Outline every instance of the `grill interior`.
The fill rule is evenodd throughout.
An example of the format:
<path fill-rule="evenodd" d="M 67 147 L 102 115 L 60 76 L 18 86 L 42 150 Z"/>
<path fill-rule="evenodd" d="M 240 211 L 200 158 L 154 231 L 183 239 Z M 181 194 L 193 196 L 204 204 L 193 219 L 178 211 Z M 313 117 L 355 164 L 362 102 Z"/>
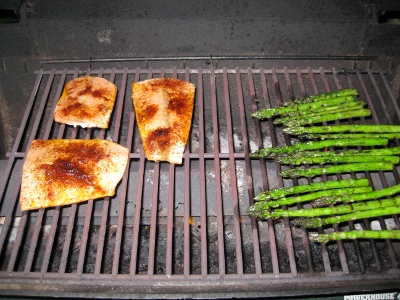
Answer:
<path fill-rule="evenodd" d="M 145 66 L 135 67 L 65 68 L 41 69 L 35 72 L 36 77 L 14 145 L 2 164 L 1 183 L 0 286 L 6 294 L 15 295 L 94 296 L 125 296 L 145 298 L 161 295 L 172 297 L 220 297 L 302 295 L 392 289 L 399 285 L 400 242 L 388 240 L 343 241 L 322 245 L 311 242 L 308 237 L 310 231 L 292 226 L 289 219 L 263 222 L 248 217 L 246 211 L 256 194 L 267 189 L 308 183 L 306 179 L 284 180 L 278 174 L 282 167 L 275 160 L 251 160 L 248 155 L 259 148 L 293 143 L 294 139 L 284 134 L 282 128 L 267 121 L 256 121 L 249 114 L 258 108 L 277 107 L 283 100 L 355 86 L 372 111 L 371 118 L 349 120 L 340 124 L 400 124 L 400 111 L 384 70 L 367 66 L 342 69 L 311 66 L 275 68 L 250 66 L 218 68 L 211 59 L 209 67 L 170 67 Z M 75 205 L 21 213 L 19 209 L 19 190 L 23 163 L 28 146 L 33 139 L 55 139 L 109 139 L 131 149 L 129 168 L 118 187 L 116 196 Z M 131 97 L 131 83 L 153 77 L 174 77 L 196 84 L 195 107 L 191 133 L 182 166 L 146 161 L 136 123 Z M 76 128 L 55 123 L 52 116 L 54 107 L 66 82 L 83 74 L 103 77 L 117 84 L 118 92 L 110 128 L 106 130 Z M 391 172 L 357 173 L 318 177 L 312 181 L 332 179 L 368 177 L 375 190 L 400 183 L 398 166 Z M 350 222 L 333 228 L 337 230 L 365 228 L 400 229 L 399 216 Z M 396 139 L 391 146 L 400 144 Z"/>

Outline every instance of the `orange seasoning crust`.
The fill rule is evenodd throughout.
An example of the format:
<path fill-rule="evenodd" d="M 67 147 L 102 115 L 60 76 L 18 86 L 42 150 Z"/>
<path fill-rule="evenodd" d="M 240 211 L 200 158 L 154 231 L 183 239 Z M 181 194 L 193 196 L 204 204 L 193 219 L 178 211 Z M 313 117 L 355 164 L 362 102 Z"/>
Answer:
<path fill-rule="evenodd" d="M 191 126 L 192 117 L 194 102 L 195 86 L 191 83 L 176 79 L 168 78 L 156 78 L 134 83 L 132 87 L 133 92 L 132 97 L 140 134 L 147 160 L 156 161 L 167 161 L 174 164 L 181 164 L 184 150 L 186 144 L 188 139 Z"/>
<path fill-rule="evenodd" d="M 129 157 L 129 149 L 110 141 L 104 140 L 63 140 L 34 140 L 31 144 L 23 168 L 20 198 L 21 211 L 58 206 L 81 202 L 91 199 L 95 199 L 114 195 L 117 184 L 124 175 Z"/>
<path fill-rule="evenodd" d="M 108 127 L 114 105 L 117 92 L 117 88 L 114 84 L 107 80 L 99 77 L 86 76 L 77 78 L 68 82 L 65 87 L 61 96 L 56 106 L 54 113 L 54 118 L 56 122 L 77 126 L 86 127 L 108 128 Z"/>

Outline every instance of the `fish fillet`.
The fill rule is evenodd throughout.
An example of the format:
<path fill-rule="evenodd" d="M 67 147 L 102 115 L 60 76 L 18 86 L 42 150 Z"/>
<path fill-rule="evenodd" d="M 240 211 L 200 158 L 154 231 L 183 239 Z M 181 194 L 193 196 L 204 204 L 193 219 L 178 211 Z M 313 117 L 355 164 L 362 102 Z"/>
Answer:
<path fill-rule="evenodd" d="M 58 139 L 54 140 L 33 140 L 27 154 L 23 169 L 20 197 L 21 211 L 66 205 L 114 195 L 116 187 L 124 174 L 129 157 L 129 149 L 113 142 L 105 140 L 79 140 Z"/>
<path fill-rule="evenodd" d="M 167 161 L 173 164 L 181 164 L 185 146 L 187 142 L 191 126 L 194 102 L 195 86 L 191 83 L 176 79 L 166 78 L 156 78 L 134 83 L 132 87 L 133 92 L 132 97 L 140 134 L 142 140 L 146 158 L 153 161 Z"/>
<path fill-rule="evenodd" d="M 109 123 L 114 105 L 117 92 L 117 88 L 114 84 L 107 80 L 99 77 L 86 76 L 77 78 L 68 82 L 67 83 L 57 104 L 54 113 L 54 118 L 56 122 L 77 126 L 85 127 L 108 128 Z"/>

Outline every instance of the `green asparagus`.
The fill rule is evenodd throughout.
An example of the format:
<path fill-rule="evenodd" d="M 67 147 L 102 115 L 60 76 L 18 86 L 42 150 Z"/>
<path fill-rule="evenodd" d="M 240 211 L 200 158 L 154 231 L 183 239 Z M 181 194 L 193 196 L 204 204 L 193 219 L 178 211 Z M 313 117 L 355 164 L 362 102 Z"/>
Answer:
<path fill-rule="evenodd" d="M 359 179 L 346 179 L 335 181 L 337 180 L 332 180 L 324 182 L 319 182 L 308 184 L 296 186 L 271 189 L 271 190 L 260 193 L 254 198 L 257 201 L 265 201 L 271 199 L 277 199 L 282 198 L 288 195 L 294 194 L 298 194 L 317 191 L 322 190 L 336 189 L 352 187 L 364 187 L 369 186 L 369 180 L 365 178 Z"/>
<path fill-rule="evenodd" d="M 298 98 L 294 100 L 288 100 L 284 101 L 284 105 L 291 105 L 300 104 L 317 101 L 332 99 L 339 97 L 348 96 L 355 96 L 359 95 L 357 90 L 352 88 L 347 88 L 349 89 L 343 89 L 326 93 L 322 93 L 315 95 L 302 98 Z"/>
<path fill-rule="evenodd" d="M 349 156 L 368 155 L 385 156 L 400 155 L 400 147 L 395 147 L 391 148 L 369 149 L 362 150 L 352 149 L 345 150 L 327 151 L 302 151 L 289 154 L 288 157 L 295 159 L 299 158 L 320 157 L 342 157 Z"/>
<path fill-rule="evenodd" d="M 264 119 L 283 114 L 288 112 L 295 111 L 308 111 L 311 109 L 320 108 L 318 107 L 336 106 L 343 103 L 353 102 L 355 101 L 353 96 L 346 96 L 342 97 L 339 97 L 332 100 L 314 102 L 303 104 L 291 106 L 263 109 L 258 110 L 252 113 L 251 116 L 258 119 Z"/>
<path fill-rule="evenodd" d="M 351 110 L 335 113 L 327 114 L 316 116 L 305 116 L 301 119 L 294 119 L 285 123 L 286 126 L 291 127 L 302 126 L 302 125 L 319 123 L 332 121 L 346 119 L 362 117 L 366 117 L 371 115 L 371 111 L 368 109 L 357 109 L 355 110 Z"/>
<path fill-rule="evenodd" d="M 261 209 L 252 205 L 252 209 L 248 210 L 249 215 L 263 219 L 273 218 L 274 219 L 278 219 L 284 217 L 304 217 L 311 218 L 330 215 L 340 215 L 369 210 L 378 210 L 385 207 L 400 206 L 400 198 L 393 198 L 395 199 L 378 200 L 356 203 L 345 205 L 329 207 L 318 208 L 310 209 L 295 209 L 291 210 L 285 209 L 277 209 L 270 211 L 267 209 Z"/>
<path fill-rule="evenodd" d="M 393 170 L 393 164 L 387 163 L 383 163 L 379 162 L 377 163 L 360 163 L 344 164 L 325 167 L 313 168 L 307 168 L 309 169 L 301 168 L 297 168 L 285 170 L 279 173 L 283 177 L 288 177 L 292 178 L 297 177 L 313 177 L 323 175 L 333 174 L 354 172 L 371 171 L 389 171 Z"/>
<path fill-rule="evenodd" d="M 301 151 L 321 149 L 331 147 L 361 146 L 383 146 L 388 143 L 388 139 L 382 138 L 368 139 L 340 139 L 320 141 L 310 141 L 298 143 L 294 145 L 290 146 L 274 147 L 269 148 L 265 148 L 258 150 L 251 154 L 251 157 L 255 158 L 259 158 L 277 155 L 288 153 L 292 153 L 297 151 Z"/>
<path fill-rule="evenodd" d="M 394 206 L 386 207 L 379 209 L 374 209 L 363 211 L 355 212 L 347 214 L 324 218 L 318 218 L 320 217 L 312 218 L 303 218 L 295 219 L 294 223 L 305 228 L 315 228 L 331 224 L 335 224 L 352 220 L 357 220 L 366 218 L 370 218 L 391 215 L 400 213 L 400 205 Z"/>
<path fill-rule="evenodd" d="M 400 125 L 333 125 L 331 126 L 324 126 L 302 127 L 292 127 L 284 128 L 283 131 L 288 134 L 299 135 L 309 133 L 340 133 L 351 132 L 374 133 L 400 133 Z"/>
<path fill-rule="evenodd" d="M 318 234 L 314 236 L 312 234 L 311 236 L 314 242 L 325 243 L 332 241 L 342 240 L 349 239 L 400 239 L 400 230 L 351 230 L 353 231 L 337 232 L 326 234 Z"/>
<path fill-rule="evenodd" d="M 259 201 L 249 207 L 248 211 L 249 215 L 255 216 L 266 211 L 270 208 L 276 208 L 281 206 L 294 204 L 297 203 L 308 202 L 319 198 L 325 195 L 332 195 L 330 196 L 337 195 L 335 196 L 342 195 L 350 195 L 360 193 L 366 193 L 372 191 L 372 187 L 356 187 L 354 188 L 349 188 L 333 189 L 315 192 L 298 196 L 285 198 L 281 198 L 276 200 L 263 201 Z"/>
<path fill-rule="evenodd" d="M 370 162 L 382 162 L 396 164 L 400 163 L 400 158 L 397 156 L 392 156 L 386 155 L 388 156 L 372 155 L 355 155 L 351 156 L 335 156 L 331 157 L 329 156 L 311 157 L 307 157 L 297 158 L 290 156 L 283 156 L 278 159 L 279 163 L 284 164 L 291 164 L 295 165 L 306 164 L 314 164 L 337 163 L 347 163 Z"/>
<path fill-rule="evenodd" d="M 275 119 L 273 123 L 276 124 L 285 124 L 290 121 L 295 119 L 296 121 L 305 117 L 318 116 L 324 115 L 332 113 L 337 113 L 352 110 L 358 109 L 362 109 L 366 104 L 365 102 L 358 101 L 356 102 L 352 102 L 348 103 L 344 108 L 342 105 L 338 106 L 326 107 L 319 109 L 318 109 L 307 111 L 290 112 L 283 115 L 289 115 L 279 118 Z"/>
<path fill-rule="evenodd" d="M 324 196 L 310 203 L 314 207 L 322 207 L 341 202 L 352 202 L 368 200 L 377 199 L 385 197 L 394 195 L 400 192 L 400 184 L 396 185 L 382 189 L 366 193 L 362 193 L 349 195 L 333 196 L 324 195 Z"/>
<path fill-rule="evenodd" d="M 307 134 L 299 136 L 299 138 L 304 139 L 321 139 L 319 140 L 334 139 L 355 138 L 379 138 L 396 139 L 400 139 L 400 132 L 396 132 L 398 133 L 357 133 L 341 134 L 343 133 L 335 134 Z"/>

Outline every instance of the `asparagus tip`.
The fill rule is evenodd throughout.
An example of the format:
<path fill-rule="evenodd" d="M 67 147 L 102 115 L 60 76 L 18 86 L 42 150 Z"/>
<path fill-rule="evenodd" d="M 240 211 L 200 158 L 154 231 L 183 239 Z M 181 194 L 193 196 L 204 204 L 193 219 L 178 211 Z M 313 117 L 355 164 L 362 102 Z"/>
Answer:
<path fill-rule="evenodd" d="M 320 243 L 326 243 L 330 241 L 329 235 L 327 234 L 310 234 L 311 239 L 315 242 Z"/>

